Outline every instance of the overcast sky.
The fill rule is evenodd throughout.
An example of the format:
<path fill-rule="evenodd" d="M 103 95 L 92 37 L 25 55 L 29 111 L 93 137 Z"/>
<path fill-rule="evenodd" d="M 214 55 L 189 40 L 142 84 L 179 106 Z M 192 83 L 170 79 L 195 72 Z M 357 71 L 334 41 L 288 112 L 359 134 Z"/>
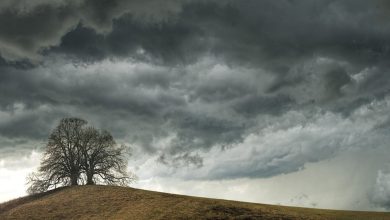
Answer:
<path fill-rule="evenodd" d="M 44 145 L 50 132 L 62 117 L 82 117 L 92 125 L 110 131 L 118 142 L 131 146 L 133 155 L 128 168 L 138 175 L 139 180 L 134 187 L 184 194 L 266 203 L 324 208 L 364 210 L 390 210 L 390 4 L 385 0 L 317 0 L 248 0 L 244 1 L 198 0 L 131 0 L 1 0 L 0 8 L 0 202 L 26 194 L 25 176 L 38 166 Z"/>

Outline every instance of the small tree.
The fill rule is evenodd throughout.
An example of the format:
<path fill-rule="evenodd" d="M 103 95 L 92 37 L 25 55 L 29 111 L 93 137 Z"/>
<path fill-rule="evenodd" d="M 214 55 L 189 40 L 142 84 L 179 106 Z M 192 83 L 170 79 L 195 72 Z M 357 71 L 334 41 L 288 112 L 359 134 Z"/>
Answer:
<path fill-rule="evenodd" d="M 87 121 L 77 118 L 66 118 L 61 120 L 59 125 L 53 131 L 49 137 L 41 164 L 37 172 L 30 174 L 27 179 L 29 184 L 28 193 L 34 193 L 43 192 L 59 186 L 77 185 L 86 182 L 87 184 L 104 183 L 114 185 L 125 185 L 133 181 L 135 177 L 126 172 L 127 166 L 125 157 L 123 156 L 124 146 L 117 147 L 113 138 L 109 132 L 105 131 L 99 131 L 92 127 L 86 127 Z"/>

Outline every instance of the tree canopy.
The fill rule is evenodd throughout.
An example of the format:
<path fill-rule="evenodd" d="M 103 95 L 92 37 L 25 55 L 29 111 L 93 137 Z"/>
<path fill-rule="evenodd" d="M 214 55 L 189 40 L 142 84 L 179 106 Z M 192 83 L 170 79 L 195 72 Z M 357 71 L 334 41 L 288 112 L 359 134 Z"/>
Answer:
<path fill-rule="evenodd" d="M 32 193 L 43 192 L 60 186 L 64 186 L 84 184 L 92 184 L 101 183 L 111 185 L 127 185 L 135 179 L 134 175 L 127 171 L 127 160 L 125 154 L 126 147 L 117 145 L 112 135 L 107 131 L 103 130 L 99 130 L 91 126 L 87 126 L 87 121 L 79 118 L 63 118 L 49 136 L 43 158 L 37 172 L 30 174 L 28 178 L 29 187 L 27 192 Z"/>

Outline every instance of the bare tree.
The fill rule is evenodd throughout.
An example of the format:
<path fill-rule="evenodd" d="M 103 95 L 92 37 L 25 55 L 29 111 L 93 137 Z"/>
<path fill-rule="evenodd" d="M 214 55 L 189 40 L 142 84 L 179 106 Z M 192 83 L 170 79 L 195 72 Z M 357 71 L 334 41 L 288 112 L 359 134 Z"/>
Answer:
<path fill-rule="evenodd" d="M 86 182 L 88 184 L 103 183 L 113 185 L 125 185 L 131 182 L 135 177 L 127 172 L 127 161 L 123 154 L 125 149 L 123 146 L 118 147 L 110 133 L 106 131 L 99 131 L 92 127 L 86 127 L 87 121 L 77 118 L 66 118 L 61 120 L 59 125 L 53 131 L 50 135 L 46 147 L 43 159 L 37 172 L 30 174 L 27 179 L 29 185 L 28 192 L 33 193 L 43 192 L 59 186 L 75 185 Z"/>
<path fill-rule="evenodd" d="M 78 185 L 78 181 L 81 173 L 81 157 L 80 144 L 83 126 L 87 123 L 85 120 L 77 118 L 63 118 L 50 135 L 46 147 L 43 159 L 37 173 L 31 174 L 28 178 L 28 182 L 30 186 L 28 190 L 31 193 L 45 191 L 51 188 L 55 188 L 59 185 Z"/>
<path fill-rule="evenodd" d="M 92 127 L 90 127 L 84 130 L 82 151 L 83 155 L 83 161 L 82 168 L 86 176 L 86 185 L 92 185 L 96 183 L 104 183 L 110 185 L 126 185 L 134 180 L 134 176 L 130 173 L 126 171 L 127 167 L 127 163 L 124 152 L 126 148 L 125 146 L 117 146 L 111 134 L 106 131 L 99 131 Z"/>

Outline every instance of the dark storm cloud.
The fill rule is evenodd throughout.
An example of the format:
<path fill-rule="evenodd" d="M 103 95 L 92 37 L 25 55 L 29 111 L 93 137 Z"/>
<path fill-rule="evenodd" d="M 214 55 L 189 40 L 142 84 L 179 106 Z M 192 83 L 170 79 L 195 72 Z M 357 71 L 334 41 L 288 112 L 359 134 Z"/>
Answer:
<path fill-rule="evenodd" d="M 30 59 L 34 60 L 38 59 L 38 52 L 45 47 L 58 44 L 61 36 L 68 32 L 77 20 L 74 19 L 75 15 L 70 8 L 65 6 L 60 8 L 53 7 L 47 3 L 43 5 L 39 5 L 30 10 L 26 9 L 28 11 L 24 12 L 12 7 L 3 8 L 0 12 L 0 26 L 1 30 L 0 39 L 1 56 L 7 60 Z"/>
<path fill-rule="evenodd" d="M 34 62 L 40 61 L 45 50 L 53 46 L 59 45 L 63 36 L 74 29 L 81 23 L 85 26 L 93 29 L 97 32 L 103 34 L 111 31 L 113 19 L 130 12 L 134 17 L 141 18 L 151 21 L 159 21 L 169 14 L 174 12 L 180 8 L 176 0 L 170 1 L 165 1 L 163 5 L 158 1 L 149 1 L 145 3 L 142 1 L 129 1 L 117 0 L 109 1 L 101 0 L 93 1 L 89 0 L 53 1 L 9 1 L 7 0 L 0 3 L 0 16 L 1 20 L 0 25 L 1 30 L 0 39 L 0 46 L 1 56 L 10 61 L 22 59 L 29 59 Z"/>
<path fill-rule="evenodd" d="M 171 63 L 176 62 L 184 63 L 196 61 L 198 57 L 206 53 L 211 53 L 224 58 L 230 62 L 255 65 L 260 65 L 281 74 L 289 70 L 293 64 L 313 56 L 323 55 L 350 61 L 358 65 L 386 64 L 389 57 L 389 26 L 386 14 L 388 6 L 381 1 L 344 1 L 340 2 L 328 0 L 320 1 L 247 1 L 243 3 L 239 1 L 169 1 L 162 4 L 157 1 L 80 1 L 67 2 L 57 1 L 53 3 L 46 1 L 30 5 L 3 3 L 7 7 L 0 11 L 2 35 L 1 34 L 2 55 L 9 59 L 28 58 L 47 50 L 74 55 L 82 59 L 101 59 L 108 56 L 140 56 L 139 52 L 143 50 L 145 56 Z"/>
<path fill-rule="evenodd" d="M 315 55 L 329 56 L 347 60 L 359 64 L 369 64 L 388 63 L 390 43 L 388 39 L 389 27 L 381 1 L 368 2 L 364 1 L 345 1 L 341 2 L 331 1 L 267 1 L 246 1 L 245 4 L 237 1 L 216 2 L 212 1 L 196 1 L 180 4 L 181 10 L 176 14 L 161 22 L 152 24 L 140 22 L 130 12 L 113 20 L 112 30 L 103 39 L 101 34 L 92 34 L 87 38 L 91 40 L 85 47 L 77 48 L 65 42 L 79 42 L 80 39 L 74 36 L 82 35 L 81 39 L 89 33 L 81 27 L 72 31 L 80 33 L 66 35 L 62 38 L 64 42 L 59 46 L 60 50 L 83 57 L 91 49 L 99 51 L 105 55 L 127 56 L 131 55 L 136 56 L 135 52 L 141 48 L 149 55 L 156 59 L 160 59 L 167 62 L 191 62 L 204 53 L 212 53 L 223 57 L 231 62 L 255 65 L 261 65 L 277 72 L 284 73 L 295 63 Z"/>
<path fill-rule="evenodd" d="M 1 106 L 6 107 L 16 102 L 20 102 L 26 104 L 26 108 L 38 106 L 43 104 L 60 105 L 93 106 L 129 111 L 137 114 L 154 115 L 163 105 L 180 105 L 181 100 L 163 92 L 154 94 L 151 96 L 142 93 L 142 90 L 136 90 L 140 87 L 145 88 L 158 88 L 167 86 L 168 77 L 163 76 L 159 73 L 148 72 L 148 70 L 142 71 L 136 76 L 122 74 L 121 76 L 110 76 L 110 73 L 103 72 L 99 74 L 88 74 L 78 75 L 77 73 L 59 72 L 53 72 L 53 69 L 40 68 L 26 71 L 4 68 L 1 77 Z"/>
<path fill-rule="evenodd" d="M 289 109 L 288 105 L 293 103 L 292 99 L 286 95 L 269 96 L 262 96 L 248 95 L 243 97 L 235 103 L 233 108 L 239 113 L 247 116 L 251 117 L 255 116 L 259 114 L 279 114 L 283 112 L 287 109 Z"/>
<path fill-rule="evenodd" d="M 50 132 L 50 126 L 40 126 L 52 124 L 61 117 L 72 115 L 81 116 L 86 116 L 96 123 L 114 132 L 120 139 L 130 135 L 130 138 L 141 143 L 147 151 L 156 151 L 149 144 L 155 138 L 172 133 L 177 133 L 177 139 L 173 143 L 169 153 L 173 154 L 186 152 L 190 149 L 209 149 L 216 144 L 227 145 L 240 140 L 246 128 L 245 122 L 230 117 L 231 114 L 215 117 L 217 105 L 211 106 L 211 112 L 205 113 L 202 109 L 203 103 L 190 103 L 185 100 L 185 96 L 199 90 L 187 78 L 187 74 L 182 74 L 183 69 L 173 69 L 161 66 L 152 66 L 144 64 L 134 64 L 123 62 L 119 63 L 108 61 L 102 64 L 93 64 L 85 66 L 58 63 L 52 66 L 45 66 L 26 70 L 7 67 L 2 68 L 1 81 L 0 106 L 6 117 L 11 117 L 12 120 L 5 119 L 0 128 L 2 135 L 8 137 L 15 137 L 19 136 L 37 139 Z M 202 79 L 196 79 L 196 84 L 202 84 Z"/>
<path fill-rule="evenodd" d="M 133 15 L 125 15 L 120 18 L 113 21 L 113 28 L 111 32 L 105 35 L 97 33 L 94 29 L 80 25 L 74 30 L 63 36 L 61 44 L 57 47 L 52 48 L 51 52 L 65 53 L 77 59 L 88 60 L 94 61 L 103 59 L 107 57 L 131 57 L 144 60 L 151 56 L 153 62 L 177 63 L 178 62 L 185 63 L 192 62 L 198 58 L 198 54 L 206 49 L 199 38 L 198 28 L 194 26 L 186 26 L 186 24 L 176 23 L 141 23 L 135 19 Z"/>
<path fill-rule="evenodd" d="M 64 36 L 60 45 L 48 51 L 67 54 L 78 59 L 93 61 L 111 57 L 131 57 L 148 62 L 161 63 L 165 65 L 192 64 L 207 55 L 215 56 L 232 65 L 246 65 L 260 67 L 273 73 L 278 79 L 268 84 L 268 92 L 276 97 L 283 97 L 284 89 L 297 86 L 304 87 L 309 81 L 310 70 L 294 73 L 294 68 L 311 59 L 318 57 L 328 57 L 335 60 L 350 63 L 349 71 L 342 67 L 335 67 L 323 76 L 321 82 L 326 88 L 322 97 L 312 97 L 307 103 L 338 100 L 346 95 L 343 89 L 354 83 L 352 76 L 365 68 L 378 67 L 384 73 L 388 71 L 390 28 L 387 21 L 386 6 L 383 1 L 368 2 L 364 1 L 345 1 L 341 2 L 331 1 L 248 1 L 244 4 L 236 1 L 217 2 L 213 1 L 191 1 L 180 4 L 181 10 L 161 22 L 153 23 L 144 23 L 129 13 L 116 17 L 112 23 L 112 30 L 104 35 L 91 27 L 86 27 L 82 24 Z M 194 98 L 200 98 L 211 101 L 219 101 L 224 98 L 240 97 L 254 90 L 245 86 L 232 91 L 229 85 L 210 85 L 206 83 L 198 94 L 190 94 Z M 351 106 L 366 98 L 358 95 L 342 100 L 345 106 L 331 106 L 331 110 L 340 110 L 347 113 L 351 111 L 347 106 Z M 383 86 L 373 88 L 375 95 L 386 93 Z M 226 84 L 233 84 L 236 82 L 227 80 Z M 387 82 L 387 78 L 377 82 Z M 261 94 L 260 99 L 266 99 Z M 322 92 L 310 91 L 316 93 Z"/>
<path fill-rule="evenodd" d="M 0 98 L 3 111 L 13 115 L 12 120 L 4 124 L 0 130 L 3 135 L 9 136 L 13 136 L 17 134 L 32 137 L 41 137 L 41 133 L 47 133 L 49 129 L 41 129 L 39 125 L 53 122 L 54 119 L 58 119 L 59 115 L 68 115 L 71 113 L 65 113 L 74 107 L 86 111 L 94 111 L 104 114 L 110 112 L 114 112 L 120 115 L 124 114 L 129 115 L 133 114 L 140 117 L 140 120 L 145 117 L 155 121 L 169 110 L 169 106 L 181 106 L 183 102 L 180 97 L 175 97 L 174 94 L 170 94 L 158 89 L 166 86 L 167 82 L 164 76 L 151 70 L 140 71 L 139 75 L 135 76 L 127 75 L 123 74 L 116 77 L 109 74 L 88 74 L 78 75 L 78 73 L 64 72 L 58 72 L 53 69 L 39 68 L 31 70 L 19 70 L 4 68 L 1 77 L 1 93 Z M 57 115 L 57 117 L 47 118 L 51 114 Z M 33 128 L 35 123 L 36 129 Z"/>
<path fill-rule="evenodd" d="M 24 138 L 28 139 L 32 138 L 36 140 L 44 140 L 48 137 L 48 133 L 53 127 L 53 121 L 65 113 L 61 112 L 62 114 L 57 113 L 57 114 L 47 110 L 38 110 L 16 117 L 12 117 L 12 119 L 4 123 L 1 123 L 0 128 L 0 132 L 3 137 L 14 138 Z"/>
<path fill-rule="evenodd" d="M 383 1 L 309 1 L 270 1 L 156 1 L 93 0 L 55 1 L 42 0 L 38 1 L 3 1 L 0 6 L 0 134 L 6 138 L 27 138 L 39 141 L 61 117 L 70 116 L 84 117 L 93 124 L 110 130 L 119 139 L 136 144 L 144 151 L 159 158 L 159 162 L 175 166 L 188 165 L 202 166 L 204 153 L 217 148 L 223 151 L 243 142 L 246 137 L 263 132 L 271 123 L 284 124 L 276 119 L 292 111 L 298 114 L 282 118 L 297 125 L 287 125 L 276 130 L 282 133 L 316 119 L 318 112 L 343 113 L 345 120 L 358 109 L 375 101 L 385 101 L 389 91 L 390 28 L 387 14 L 389 6 Z M 319 140 L 311 140 L 304 154 L 297 149 L 308 137 L 296 138 L 296 144 L 286 149 L 280 146 L 263 157 L 248 158 L 247 166 L 236 166 L 226 169 L 217 165 L 207 178 L 263 177 L 297 171 L 307 163 L 331 157 L 343 143 L 343 139 L 329 147 L 326 143 L 332 141 L 332 136 L 318 136 Z"/>
<path fill-rule="evenodd" d="M 188 112 L 174 112 L 175 116 L 171 116 L 171 123 L 173 127 L 173 130 L 177 132 L 178 139 L 172 143 L 171 149 L 169 153 L 173 154 L 187 151 L 190 149 L 208 149 L 215 145 L 223 146 L 226 145 L 241 141 L 243 133 L 245 132 L 246 126 L 245 124 L 233 119 L 222 118 L 205 115 L 204 113 L 187 111 Z"/>

